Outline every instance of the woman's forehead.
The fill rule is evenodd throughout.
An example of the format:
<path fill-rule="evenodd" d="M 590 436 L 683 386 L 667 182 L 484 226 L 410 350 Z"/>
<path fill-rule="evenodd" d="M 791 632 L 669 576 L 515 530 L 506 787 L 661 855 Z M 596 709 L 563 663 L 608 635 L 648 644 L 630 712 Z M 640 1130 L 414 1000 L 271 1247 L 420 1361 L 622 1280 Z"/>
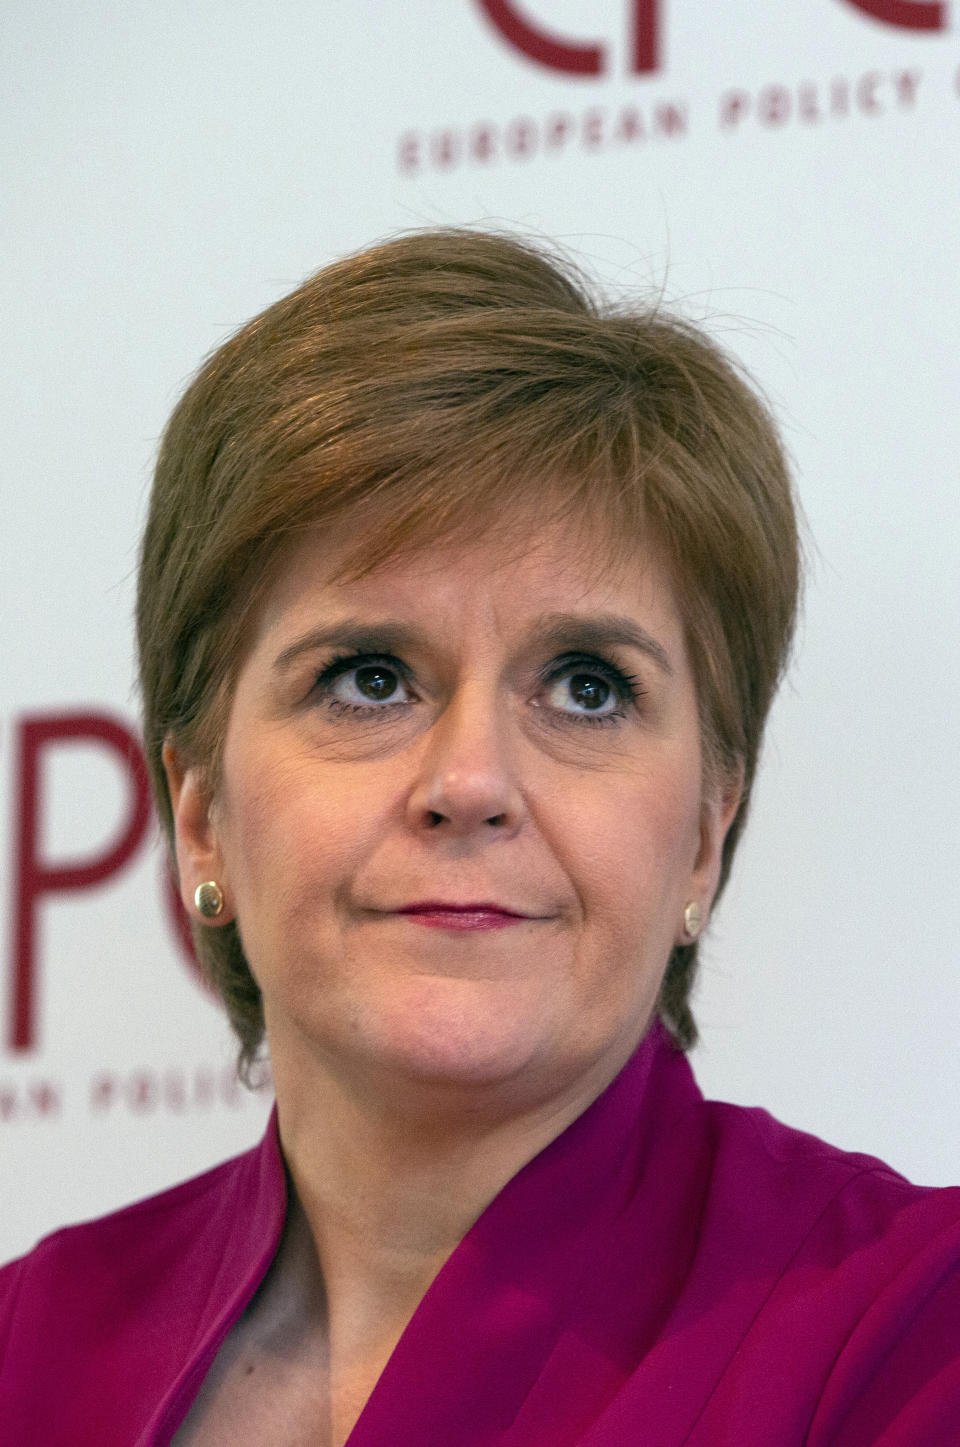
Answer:
<path fill-rule="evenodd" d="M 278 558 L 256 631 L 259 636 L 308 621 L 315 612 L 352 617 L 359 610 L 400 620 L 428 614 L 426 621 L 442 627 L 445 620 L 481 619 L 485 610 L 500 628 L 520 619 L 539 620 L 555 612 L 614 611 L 653 617 L 671 628 L 678 619 L 674 589 L 657 547 L 638 538 L 629 549 L 600 531 L 558 519 L 538 525 L 533 518 L 527 528 L 480 527 L 471 538 L 460 533 L 415 539 L 370 567 L 364 566 L 363 543 L 346 520 L 332 528 L 315 526 L 287 546 Z"/>

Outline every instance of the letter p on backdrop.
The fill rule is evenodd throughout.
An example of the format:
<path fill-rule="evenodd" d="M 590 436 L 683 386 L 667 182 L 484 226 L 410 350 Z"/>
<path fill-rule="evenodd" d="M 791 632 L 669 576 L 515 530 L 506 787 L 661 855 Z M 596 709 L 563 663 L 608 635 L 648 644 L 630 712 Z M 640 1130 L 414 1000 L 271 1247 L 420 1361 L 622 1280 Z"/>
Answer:
<path fill-rule="evenodd" d="M 11 975 L 12 992 L 7 1041 L 13 1050 L 29 1050 L 36 1042 L 38 906 L 45 895 L 91 888 L 113 876 L 131 859 L 143 841 L 150 818 L 149 783 L 141 749 L 133 733 L 116 720 L 100 713 L 67 713 L 23 718 L 20 723 L 17 756 L 14 881 Z M 92 743 L 106 749 L 122 769 L 128 785 L 126 816 L 110 845 L 82 859 L 49 863 L 42 858 L 42 808 L 45 782 L 44 763 L 51 749 L 73 743 Z"/>

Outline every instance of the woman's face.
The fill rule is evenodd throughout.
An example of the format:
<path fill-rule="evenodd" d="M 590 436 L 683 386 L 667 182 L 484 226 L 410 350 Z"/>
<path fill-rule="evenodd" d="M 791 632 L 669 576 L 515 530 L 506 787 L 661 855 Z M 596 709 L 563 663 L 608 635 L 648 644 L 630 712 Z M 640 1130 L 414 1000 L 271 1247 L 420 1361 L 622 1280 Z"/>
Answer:
<path fill-rule="evenodd" d="M 311 533 L 292 547 L 263 605 L 232 699 L 217 795 L 210 804 L 196 772 L 171 765 L 180 869 L 187 900 L 201 879 L 218 879 L 262 993 L 275 1070 L 294 1059 L 386 1087 L 400 1079 L 499 1091 L 520 1101 L 596 1093 L 625 1062 L 650 1020 L 671 947 L 683 939 L 683 907 L 695 899 L 705 916 L 717 882 L 723 838 L 737 803 L 735 790 L 704 787 L 695 689 L 672 585 L 655 555 L 642 552 L 632 568 L 604 573 L 560 527 L 534 535 L 522 557 L 493 540 L 440 548 L 394 560 L 360 581 L 334 582 L 349 532 Z"/>

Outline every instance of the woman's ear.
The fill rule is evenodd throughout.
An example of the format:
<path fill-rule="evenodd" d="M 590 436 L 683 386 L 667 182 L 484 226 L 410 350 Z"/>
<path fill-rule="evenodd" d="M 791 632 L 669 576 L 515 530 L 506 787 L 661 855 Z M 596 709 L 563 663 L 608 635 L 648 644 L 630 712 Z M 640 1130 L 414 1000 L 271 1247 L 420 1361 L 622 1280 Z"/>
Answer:
<path fill-rule="evenodd" d="M 209 925 L 227 924 L 234 918 L 226 876 L 226 868 L 213 815 L 213 802 L 209 787 L 207 772 L 197 765 L 185 764 L 172 741 L 168 739 L 163 745 L 162 756 L 172 807 L 175 849 L 181 898 L 189 917 Z M 199 885 L 212 882 L 218 886 L 224 903 L 214 919 L 199 909 L 195 896 Z"/>
<path fill-rule="evenodd" d="M 697 929 L 692 933 L 687 928 L 676 943 L 690 943 L 705 927 L 721 875 L 724 841 L 742 802 L 744 783 L 742 764 L 733 770 L 728 770 L 715 782 L 705 786 L 700 815 L 699 848 L 689 887 L 689 903 L 697 905 Z"/>

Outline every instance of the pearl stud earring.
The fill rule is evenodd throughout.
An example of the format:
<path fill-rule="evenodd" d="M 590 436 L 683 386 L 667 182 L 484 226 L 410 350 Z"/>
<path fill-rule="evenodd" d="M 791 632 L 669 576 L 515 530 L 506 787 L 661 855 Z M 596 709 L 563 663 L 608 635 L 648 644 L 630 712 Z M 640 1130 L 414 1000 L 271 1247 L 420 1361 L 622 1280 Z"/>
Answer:
<path fill-rule="evenodd" d="M 702 924 L 702 916 L 699 904 L 695 901 L 691 901 L 686 906 L 684 912 L 684 928 L 691 941 L 696 939 L 701 932 Z"/>

